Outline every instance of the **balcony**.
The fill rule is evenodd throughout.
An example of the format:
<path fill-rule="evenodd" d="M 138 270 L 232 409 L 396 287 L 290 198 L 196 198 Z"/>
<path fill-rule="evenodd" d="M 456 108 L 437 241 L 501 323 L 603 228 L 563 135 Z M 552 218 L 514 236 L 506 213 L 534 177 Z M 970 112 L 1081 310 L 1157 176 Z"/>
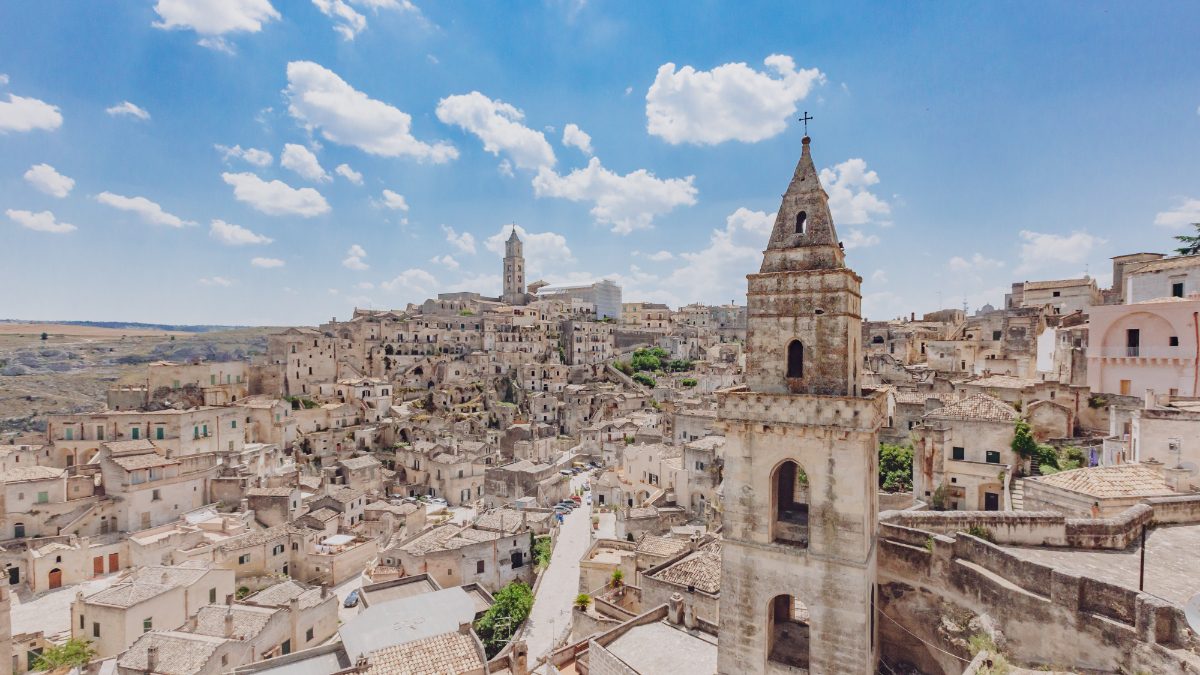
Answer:
<path fill-rule="evenodd" d="M 1124 346 L 1122 347 L 1108 347 L 1093 351 L 1090 356 L 1108 359 L 1136 359 L 1140 361 L 1153 360 L 1192 360 L 1195 355 L 1179 346 Z"/>

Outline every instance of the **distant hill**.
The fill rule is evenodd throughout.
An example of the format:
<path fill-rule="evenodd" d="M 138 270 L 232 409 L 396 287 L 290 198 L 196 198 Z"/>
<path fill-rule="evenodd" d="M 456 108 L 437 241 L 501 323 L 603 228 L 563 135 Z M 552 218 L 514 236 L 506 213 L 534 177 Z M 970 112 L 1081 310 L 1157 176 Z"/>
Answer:
<path fill-rule="evenodd" d="M 80 321 L 59 320 L 49 321 L 32 321 L 12 319 L 0 319 L 0 323 L 13 324 L 55 324 L 126 330 L 154 330 L 176 332 L 203 333 L 219 331 L 253 328 L 253 326 L 219 325 L 181 325 L 132 322 Z"/>

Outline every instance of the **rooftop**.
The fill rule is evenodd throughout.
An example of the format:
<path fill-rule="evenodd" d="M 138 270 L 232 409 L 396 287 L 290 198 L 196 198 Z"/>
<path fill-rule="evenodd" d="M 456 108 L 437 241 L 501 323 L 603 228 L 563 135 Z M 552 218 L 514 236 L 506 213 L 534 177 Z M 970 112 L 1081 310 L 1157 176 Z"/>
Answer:
<path fill-rule="evenodd" d="M 687 631 L 660 621 L 639 626 L 635 626 L 608 644 L 604 648 L 640 675 L 674 675 L 678 673 L 713 673 L 717 671 L 717 638 L 698 631 Z"/>
<path fill-rule="evenodd" d="M 646 533 L 639 541 L 636 548 L 636 552 L 668 558 L 680 554 L 689 547 L 690 542 L 685 539 L 665 537 Z M 630 511 L 637 511 L 641 509 L 634 509 Z"/>
<path fill-rule="evenodd" d="M 1119 465 L 1076 469 L 1028 479 L 1035 482 L 1086 495 L 1096 499 L 1138 498 L 1160 496 L 1169 496 L 1177 494 L 1167 486 L 1160 472 L 1151 467 L 1139 464 L 1125 464 Z"/>
<path fill-rule="evenodd" d="M 720 541 L 713 541 L 684 558 L 654 573 L 652 578 L 686 587 L 693 587 L 697 590 L 711 594 L 719 593 L 721 584 L 722 558 Z"/>
<path fill-rule="evenodd" d="M 228 637 L 239 640 L 246 640 L 258 636 L 266 626 L 271 617 L 281 609 L 275 608 L 263 608 L 240 605 L 210 605 L 200 608 L 196 616 L 196 625 L 194 630 L 188 632 L 215 637 Z M 226 615 L 232 616 L 232 635 L 225 636 Z"/>
<path fill-rule="evenodd" d="M 429 675 L 468 672 L 482 668 L 484 664 L 481 647 L 473 636 L 455 631 L 385 648 L 371 653 L 368 658 L 369 666 L 364 672 L 368 675 Z"/>
<path fill-rule="evenodd" d="M 978 393 L 926 414 L 924 419 L 1014 422 L 1017 418 L 1017 411 L 1006 403 L 983 393 Z"/>
<path fill-rule="evenodd" d="M 199 672 L 206 666 L 216 650 L 227 641 L 223 638 L 173 631 L 151 631 L 140 636 L 130 648 L 122 654 L 118 661 L 120 667 L 140 672 L 144 671 L 149 672 L 147 661 L 147 649 L 152 646 L 157 647 L 157 661 L 153 672 L 160 675 L 191 675 Z"/>
<path fill-rule="evenodd" d="M 0 482 L 11 483 L 29 481 L 57 479 L 62 477 L 65 472 L 65 469 L 44 466 L 24 466 L 5 469 L 0 475 Z"/>
<path fill-rule="evenodd" d="M 339 631 L 349 657 L 354 660 L 363 655 L 395 645 L 399 645 L 450 632 L 457 632 L 460 625 L 474 620 L 477 610 L 474 600 L 461 586 L 371 605 L 342 625 Z"/>

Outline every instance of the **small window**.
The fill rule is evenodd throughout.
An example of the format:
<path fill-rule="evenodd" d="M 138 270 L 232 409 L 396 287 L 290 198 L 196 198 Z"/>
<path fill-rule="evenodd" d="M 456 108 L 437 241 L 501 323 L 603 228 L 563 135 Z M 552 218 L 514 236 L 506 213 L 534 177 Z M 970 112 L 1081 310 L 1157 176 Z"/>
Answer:
<path fill-rule="evenodd" d="M 1175 347 L 1179 346 L 1179 340 L 1178 336 L 1170 336 L 1169 339 L 1169 346 Z"/>
<path fill-rule="evenodd" d="M 1059 297 L 1061 296 L 1061 292 L 1059 291 L 1053 291 L 1052 293 L 1052 297 Z"/>
<path fill-rule="evenodd" d="M 37 494 L 37 503 L 42 504 L 48 503 L 49 499 L 48 496 L 48 492 L 44 491 L 39 491 Z"/>
<path fill-rule="evenodd" d="M 100 625 L 98 622 L 94 622 L 92 631 L 93 633 L 93 637 L 99 638 L 101 635 Z"/>
<path fill-rule="evenodd" d="M 148 632 L 152 630 L 153 624 L 152 616 L 143 620 L 143 633 Z"/>
<path fill-rule="evenodd" d="M 803 364 L 804 356 L 802 343 L 798 340 L 793 340 L 788 344 L 787 353 L 787 378 L 803 378 Z"/>
<path fill-rule="evenodd" d="M 1002 331 L 998 330 L 994 330 L 992 334 L 992 339 L 993 341 L 997 341 L 1001 340 L 1002 336 Z"/>
<path fill-rule="evenodd" d="M 159 490 L 158 489 L 154 489 L 153 491 L 152 489 L 152 501 L 160 501 L 161 499 L 161 495 Z"/>
<path fill-rule="evenodd" d="M 209 599 L 209 603 L 212 604 L 216 603 L 216 599 L 217 595 L 215 588 L 211 588 L 208 595 Z"/>
<path fill-rule="evenodd" d="M 965 459 L 965 449 L 962 447 L 952 447 L 952 459 L 955 460 L 961 461 Z"/>
<path fill-rule="evenodd" d="M 1184 282 L 1176 282 L 1172 284 L 1172 297 L 1184 297 Z"/>
<path fill-rule="evenodd" d="M 238 559 L 238 564 L 245 564 L 249 563 L 250 559 L 250 554 L 241 554 Z"/>
<path fill-rule="evenodd" d="M 80 625 L 79 627 L 81 631 L 85 629 L 85 616 L 81 613 L 79 621 Z"/>
<path fill-rule="evenodd" d="M 795 215 L 795 234 L 806 234 L 807 220 L 806 212 L 801 211 Z"/>
<path fill-rule="evenodd" d="M 1000 464 L 1000 451 L 986 451 L 986 463 Z"/>
<path fill-rule="evenodd" d="M 311 627 L 306 630 L 306 641 L 312 641 L 314 638 L 314 631 Z"/>
<path fill-rule="evenodd" d="M 481 574 L 485 572 L 485 562 L 482 560 L 478 560 L 476 567 L 476 573 Z"/>
<path fill-rule="evenodd" d="M 165 431 L 164 427 L 156 427 L 156 440 L 164 440 Z"/>

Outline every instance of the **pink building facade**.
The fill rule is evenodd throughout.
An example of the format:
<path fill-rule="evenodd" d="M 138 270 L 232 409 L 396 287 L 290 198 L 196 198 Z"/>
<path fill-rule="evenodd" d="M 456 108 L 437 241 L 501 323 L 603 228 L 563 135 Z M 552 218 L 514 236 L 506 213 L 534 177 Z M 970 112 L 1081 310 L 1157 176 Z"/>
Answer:
<path fill-rule="evenodd" d="M 1200 340 L 1197 332 L 1200 315 L 1200 298 L 1162 298 L 1133 304 L 1095 306 L 1090 309 L 1089 345 L 1087 353 L 1088 369 L 1088 384 L 1093 394 L 1114 394 L 1142 396 L 1148 391 L 1182 397 L 1195 397 L 1200 387 Z"/>

